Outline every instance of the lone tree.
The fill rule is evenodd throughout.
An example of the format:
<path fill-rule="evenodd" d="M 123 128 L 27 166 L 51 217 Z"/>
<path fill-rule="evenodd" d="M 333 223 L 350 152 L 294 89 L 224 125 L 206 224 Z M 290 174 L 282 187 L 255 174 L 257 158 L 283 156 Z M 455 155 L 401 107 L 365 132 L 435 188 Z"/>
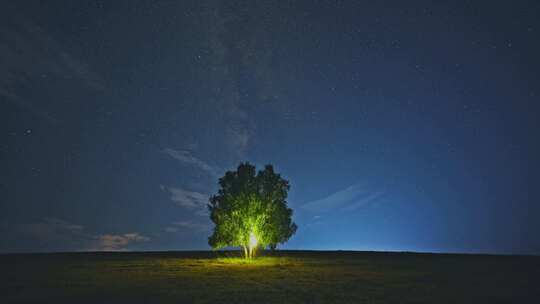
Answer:
<path fill-rule="evenodd" d="M 256 167 L 246 162 L 239 165 L 236 171 L 227 171 L 223 177 L 219 179 L 220 188 L 217 194 L 211 197 L 208 206 L 210 217 L 215 226 L 213 232 L 208 241 L 210 246 L 214 249 L 218 249 L 229 246 L 242 248 L 246 259 L 254 257 L 257 248 L 264 248 L 268 247 L 275 249 L 278 244 L 286 242 L 297 230 L 296 224 L 292 222 L 292 209 L 288 208 L 286 198 L 290 187 L 289 182 L 276 173 L 271 165 L 266 165 L 264 170 L 256 172 Z"/>

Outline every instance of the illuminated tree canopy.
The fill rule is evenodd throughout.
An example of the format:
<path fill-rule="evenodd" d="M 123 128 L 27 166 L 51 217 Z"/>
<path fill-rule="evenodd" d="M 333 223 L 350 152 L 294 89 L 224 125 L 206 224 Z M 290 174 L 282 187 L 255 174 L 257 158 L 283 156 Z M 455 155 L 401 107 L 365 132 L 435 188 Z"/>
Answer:
<path fill-rule="evenodd" d="M 229 246 L 242 248 L 247 259 L 253 257 L 257 248 L 263 249 L 267 247 L 275 248 L 278 244 L 286 242 L 296 231 L 297 227 L 292 221 L 292 209 L 288 208 L 286 200 L 290 186 L 289 182 L 276 173 L 271 165 L 265 166 L 264 170 L 257 172 L 255 166 L 248 163 L 241 163 L 235 171 L 227 171 L 223 177 L 219 179 L 220 188 L 217 194 L 211 197 L 209 205 L 210 217 L 215 225 L 213 233 L 209 238 L 209 244 L 214 250 Z"/>

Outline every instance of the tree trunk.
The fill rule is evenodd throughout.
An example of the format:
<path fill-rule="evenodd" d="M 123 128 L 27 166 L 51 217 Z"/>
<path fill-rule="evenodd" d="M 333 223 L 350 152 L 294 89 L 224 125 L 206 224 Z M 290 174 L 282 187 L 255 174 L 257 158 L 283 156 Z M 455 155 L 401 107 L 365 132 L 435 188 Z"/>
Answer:
<path fill-rule="evenodd" d="M 246 246 L 242 246 L 244 253 L 244 258 L 246 258 L 247 260 L 248 256 L 248 250 Z"/>
<path fill-rule="evenodd" d="M 256 251 L 257 247 L 249 247 L 249 258 L 252 259 L 253 259 L 256 253 Z"/>

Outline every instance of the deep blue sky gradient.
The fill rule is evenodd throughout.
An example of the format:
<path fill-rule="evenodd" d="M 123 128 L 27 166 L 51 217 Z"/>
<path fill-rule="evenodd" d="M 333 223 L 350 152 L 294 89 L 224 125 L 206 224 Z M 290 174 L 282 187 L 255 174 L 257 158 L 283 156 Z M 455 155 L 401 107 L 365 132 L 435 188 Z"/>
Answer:
<path fill-rule="evenodd" d="M 540 6 L 536 1 L 457 1 L 450 3 L 422 1 L 261 1 L 47 1 L 3 2 L 0 21 L 0 109 L 1 139 L 0 211 L 0 252 L 86 250 L 146 250 L 209 249 L 206 242 L 211 226 L 205 211 L 206 198 L 217 189 L 217 177 L 244 160 L 261 166 L 269 162 L 292 183 L 289 202 L 300 230 L 283 248 L 540 254 L 539 162 Z"/>

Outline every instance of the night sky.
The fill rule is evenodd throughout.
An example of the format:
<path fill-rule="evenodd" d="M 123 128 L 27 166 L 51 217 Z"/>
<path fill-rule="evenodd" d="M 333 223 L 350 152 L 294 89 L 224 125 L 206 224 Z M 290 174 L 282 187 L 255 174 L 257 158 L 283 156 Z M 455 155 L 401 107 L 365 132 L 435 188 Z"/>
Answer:
<path fill-rule="evenodd" d="M 289 203 L 299 230 L 282 249 L 409 251 L 485 253 L 540 254 L 540 122 L 540 5 L 538 1 L 100 1 L 3 1 L 0 10 L 0 252 L 115 250 L 210 250 L 206 240 L 212 230 L 206 207 L 208 196 L 217 191 L 217 178 L 246 160 L 260 167 L 270 162 L 291 184 Z"/>

